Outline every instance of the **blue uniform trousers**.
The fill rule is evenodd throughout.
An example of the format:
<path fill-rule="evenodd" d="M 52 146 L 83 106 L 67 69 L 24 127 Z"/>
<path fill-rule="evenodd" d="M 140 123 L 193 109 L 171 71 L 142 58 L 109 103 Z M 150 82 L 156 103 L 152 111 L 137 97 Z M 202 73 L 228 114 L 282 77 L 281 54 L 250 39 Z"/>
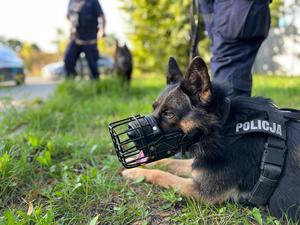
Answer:
<path fill-rule="evenodd" d="M 75 69 L 76 63 L 82 51 L 83 52 L 84 52 L 91 74 L 91 79 L 98 79 L 99 77 L 98 65 L 97 62 L 99 58 L 99 54 L 98 49 L 96 44 L 79 45 L 74 42 L 76 41 L 71 41 L 69 44 L 65 53 L 64 61 L 65 65 L 66 72 L 68 77 L 72 75 L 76 75 L 77 73 Z"/>
<path fill-rule="evenodd" d="M 242 94 L 251 95 L 252 83 L 252 75 L 251 70 L 258 51 L 262 43 L 268 34 L 270 26 L 270 13 L 268 0 L 199 0 L 202 14 L 204 15 L 205 27 L 212 41 L 212 53 L 211 66 L 214 83 L 226 84 L 230 88 L 232 96 Z"/>

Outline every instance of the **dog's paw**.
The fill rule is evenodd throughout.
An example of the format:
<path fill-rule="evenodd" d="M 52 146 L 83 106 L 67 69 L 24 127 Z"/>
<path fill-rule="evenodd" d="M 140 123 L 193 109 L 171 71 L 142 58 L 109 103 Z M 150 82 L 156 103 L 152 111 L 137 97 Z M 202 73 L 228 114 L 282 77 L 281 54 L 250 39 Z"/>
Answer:
<path fill-rule="evenodd" d="M 126 178 L 127 179 L 133 180 L 137 180 L 143 177 L 145 177 L 145 170 L 140 168 L 135 168 L 131 169 L 127 169 L 121 172 L 122 176 Z"/>

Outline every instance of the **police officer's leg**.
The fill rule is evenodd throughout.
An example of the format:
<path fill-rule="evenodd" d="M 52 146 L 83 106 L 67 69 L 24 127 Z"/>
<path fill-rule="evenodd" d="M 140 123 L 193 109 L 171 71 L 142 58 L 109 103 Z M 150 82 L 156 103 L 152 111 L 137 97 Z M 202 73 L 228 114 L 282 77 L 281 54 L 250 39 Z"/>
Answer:
<path fill-rule="evenodd" d="M 76 44 L 75 41 L 71 41 L 68 46 L 65 53 L 64 61 L 66 73 L 68 78 L 69 78 L 77 74 L 76 70 L 75 69 L 76 63 L 80 55 L 81 51 L 81 47 Z"/>
<path fill-rule="evenodd" d="M 252 83 L 252 77 L 251 70 L 257 53 L 262 42 L 268 34 L 270 23 L 270 16 L 268 4 L 268 0 L 263 0 L 259 1 L 253 0 L 248 1 L 242 0 L 238 0 L 226 1 L 216 0 L 214 7 L 214 15 L 212 33 L 213 43 L 212 47 L 213 55 L 211 64 L 212 68 L 212 73 L 214 78 L 214 82 L 222 84 L 227 83 L 231 90 L 231 95 L 251 95 Z"/>
<path fill-rule="evenodd" d="M 214 35 L 213 56 L 211 62 L 212 72 L 215 83 L 224 84 L 228 85 L 230 89 L 229 95 L 233 96 L 240 95 L 251 96 L 252 82 L 252 75 L 251 70 L 258 51 L 261 45 L 262 41 L 257 39 L 251 40 L 245 40 L 231 41 L 225 40 L 221 37 L 217 35 Z"/>
<path fill-rule="evenodd" d="M 205 28 L 210 38 L 211 38 L 212 21 L 213 19 L 213 1 L 203 0 L 198 0 L 200 9 L 199 10 L 201 13 L 203 17 Z"/>
<path fill-rule="evenodd" d="M 99 54 L 98 49 L 96 44 L 92 44 L 90 45 L 85 45 L 83 49 L 90 69 L 91 75 L 91 79 L 99 79 L 98 63 L 97 63 L 99 58 Z"/>

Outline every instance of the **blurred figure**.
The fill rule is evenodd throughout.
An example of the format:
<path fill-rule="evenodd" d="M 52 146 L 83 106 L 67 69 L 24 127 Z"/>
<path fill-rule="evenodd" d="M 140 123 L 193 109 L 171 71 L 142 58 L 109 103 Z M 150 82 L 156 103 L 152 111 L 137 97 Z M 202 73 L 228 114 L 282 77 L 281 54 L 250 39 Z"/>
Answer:
<path fill-rule="evenodd" d="M 126 82 L 129 84 L 131 80 L 132 72 L 133 68 L 133 64 L 132 55 L 129 49 L 125 43 L 124 46 L 119 45 L 118 41 L 116 41 L 116 50 L 114 55 L 115 67 L 119 76 L 121 77 L 121 80 Z"/>
<path fill-rule="evenodd" d="M 91 74 L 91 79 L 96 80 L 99 78 L 99 74 L 97 62 L 99 58 L 99 52 L 97 47 L 97 43 L 98 31 L 100 37 L 105 37 L 105 17 L 101 6 L 98 0 L 70 0 L 68 8 L 67 18 L 70 22 L 71 28 L 70 42 L 66 50 L 64 60 L 66 72 L 68 78 L 77 74 L 75 68 L 76 63 L 82 52 L 84 52 Z"/>
<path fill-rule="evenodd" d="M 242 95 L 251 96 L 252 84 L 252 75 L 251 70 L 258 51 L 262 43 L 268 35 L 270 24 L 270 13 L 269 4 L 272 0 L 199 0 L 201 11 L 204 17 L 205 27 L 212 42 L 212 56 L 211 65 L 214 82 L 222 84 L 227 83 L 231 91 L 230 96 L 235 96 Z"/>

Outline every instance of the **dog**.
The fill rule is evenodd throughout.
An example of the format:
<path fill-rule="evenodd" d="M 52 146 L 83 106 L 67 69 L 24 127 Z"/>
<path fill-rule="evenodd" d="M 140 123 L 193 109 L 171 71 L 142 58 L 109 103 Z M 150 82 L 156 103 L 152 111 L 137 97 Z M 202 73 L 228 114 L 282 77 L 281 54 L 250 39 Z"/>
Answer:
<path fill-rule="evenodd" d="M 166 188 L 174 188 L 182 195 L 194 198 L 206 203 L 221 204 L 227 201 L 233 201 L 239 203 L 250 193 L 260 176 L 260 169 L 261 159 L 264 149 L 266 138 L 262 133 L 255 133 L 244 135 L 233 143 L 229 143 L 225 136 L 224 126 L 228 123 L 241 120 L 247 120 L 250 114 L 250 110 L 240 105 L 250 103 L 263 105 L 270 108 L 274 107 L 271 100 L 258 97 L 238 97 L 232 99 L 229 113 L 225 125 L 223 120 L 226 104 L 227 89 L 211 81 L 206 64 L 200 57 L 196 57 L 190 64 L 184 77 L 174 58 L 170 58 L 167 77 L 167 87 L 153 104 L 153 115 L 158 122 L 160 128 L 166 132 L 176 129 L 181 129 L 186 135 L 196 131 L 200 134 L 196 144 L 192 147 L 194 157 L 190 159 L 178 159 L 168 158 L 147 164 L 142 168 L 127 169 L 121 172 L 126 179 L 134 180 L 143 176 L 145 181 Z M 267 205 L 271 214 L 279 218 L 287 215 L 295 220 L 300 218 L 299 209 L 300 201 L 300 122 L 290 120 L 287 124 L 287 151 L 285 163 L 281 178 Z M 167 171 L 150 168 L 161 166 Z"/>
<path fill-rule="evenodd" d="M 132 75 L 133 65 L 132 55 L 129 49 L 126 44 L 124 46 L 120 46 L 118 42 L 116 40 L 116 48 L 114 56 L 115 66 L 116 71 L 118 75 L 122 78 L 122 80 L 128 83 L 130 83 Z"/>

